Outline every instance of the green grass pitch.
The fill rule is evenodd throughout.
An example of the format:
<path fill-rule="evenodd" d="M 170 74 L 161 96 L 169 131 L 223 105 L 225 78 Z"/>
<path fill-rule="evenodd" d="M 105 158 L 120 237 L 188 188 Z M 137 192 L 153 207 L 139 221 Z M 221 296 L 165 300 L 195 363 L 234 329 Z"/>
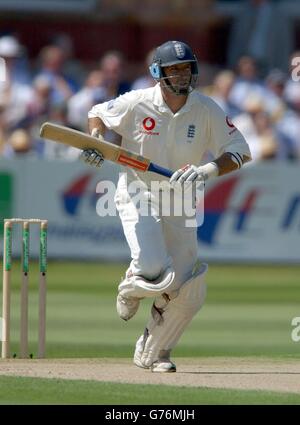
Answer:
<path fill-rule="evenodd" d="M 217 265 L 211 264 L 207 275 L 208 293 L 205 304 L 181 339 L 172 357 L 195 357 L 220 356 L 241 357 L 250 356 L 293 359 L 300 357 L 300 343 L 293 342 L 291 338 L 292 327 L 291 322 L 294 317 L 300 316 L 299 297 L 300 290 L 299 286 L 300 266 L 267 266 Z M 144 300 L 136 316 L 127 324 L 118 318 L 115 307 L 117 286 L 126 269 L 126 264 L 102 264 L 75 262 L 49 262 L 47 309 L 47 357 L 54 358 L 121 357 L 126 358 L 132 356 L 136 339 L 143 330 L 148 317 L 151 300 Z M 239 391 L 241 398 L 232 396 L 235 391 L 192 388 L 175 388 L 173 399 L 162 394 L 161 403 L 185 403 L 184 393 L 189 394 L 187 398 L 192 403 L 201 400 L 208 404 L 228 403 L 233 400 L 243 403 L 300 403 L 300 395 L 295 395 L 249 391 Z M 5 403 L 29 403 L 34 401 L 21 396 L 19 391 L 5 393 L 5 388 L 13 388 L 16 379 L 25 395 L 25 388 L 34 388 L 37 395 L 35 402 L 54 402 L 55 392 L 50 392 L 56 380 L 46 383 L 41 379 L 0 377 L 0 400 Z M 37 332 L 38 302 L 37 289 L 38 279 L 37 264 L 32 263 L 30 273 L 30 350 L 35 356 L 37 343 Z M 13 269 L 12 316 L 12 352 L 18 352 L 19 308 L 18 304 L 20 293 L 20 269 L 16 262 Z M 70 383 L 60 381 L 61 392 L 65 388 L 65 399 L 62 395 L 55 401 L 69 403 L 74 402 L 93 403 L 96 399 L 86 393 L 86 383 L 76 383 L 77 395 L 68 390 Z M 150 384 L 148 399 L 146 388 L 140 393 L 138 385 L 126 385 L 127 398 L 124 402 L 133 403 L 133 399 L 144 405 L 149 399 L 156 403 L 155 390 L 151 391 Z M 109 400 L 99 394 L 109 394 L 112 405 L 121 384 L 93 383 L 99 402 L 109 404 Z"/>
<path fill-rule="evenodd" d="M 176 405 L 212 405 L 216 404 L 223 405 L 256 405 L 265 404 L 272 405 L 280 404 L 291 405 L 300 404 L 300 394 L 278 393 L 265 391 L 231 390 L 206 388 L 174 387 L 166 385 L 139 385 L 89 381 L 45 379 L 38 378 L 4 377 L 0 379 L 0 404 L 72 404 L 131 405 L 153 405 L 157 406 Z"/>

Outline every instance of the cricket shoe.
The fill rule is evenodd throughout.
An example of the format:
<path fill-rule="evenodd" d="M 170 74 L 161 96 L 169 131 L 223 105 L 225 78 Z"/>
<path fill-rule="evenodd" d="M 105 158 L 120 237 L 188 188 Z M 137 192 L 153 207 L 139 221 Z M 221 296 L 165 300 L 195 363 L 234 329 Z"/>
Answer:
<path fill-rule="evenodd" d="M 170 350 L 162 350 L 160 351 L 158 360 L 153 363 L 151 367 L 151 371 L 157 373 L 171 373 L 176 372 L 176 366 L 170 359 Z"/>
<path fill-rule="evenodd" d="M 176 365 L 170 360 L 156 360 L 151 367 L 151 372 L 160 373 L 171 373 L 176 372 Z"/>
<path fill-rule="evenodd" d="M 139 307 L 140 299 L 135 297 L 124 297 L 123 295 L 119 294 L 118 293 L 116 306 L 119 317 L 124 320 L 127 321 L 134 316 L 137 311 Z"/>

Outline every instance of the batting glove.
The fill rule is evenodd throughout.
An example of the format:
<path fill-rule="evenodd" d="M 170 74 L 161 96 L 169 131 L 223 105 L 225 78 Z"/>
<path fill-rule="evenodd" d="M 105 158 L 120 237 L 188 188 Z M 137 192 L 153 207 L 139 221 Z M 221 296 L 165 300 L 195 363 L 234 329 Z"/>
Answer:
<path fill-rule="evenodd" d="M 101 152 L 98 151 L 93 149 L 86 149 L 88 150 L 83 150 L 80 155 L 80 159 L 84 162 L 95 167 L 96 167 L 100 168 L 104 161 L 104 158 Z M 103 138 L 98 128 L 93 128 L 91 132 L 92 136 L 102 140 Z"/>
<path fill-rule="evenodd" d="M 84 162 L 92 166 L 100 168 L 103 162 L 104 162 L 104 158 L 102 154 L 102 153 L 92 149 L 88 149 L 82 151 L 79 158 Z"/>
<path fill-rule="evenodd" d="M 203 166 L 197 167 L 194 165 L 187 164 L 187 165 L 174 172 L 170 179 L 170 183 L 173 184 L 177 182 L 181 184 L 192 182 L 199 181 L 205 182 L 209 178 L 218 175 L 218 168 L 214 161 Z"/>

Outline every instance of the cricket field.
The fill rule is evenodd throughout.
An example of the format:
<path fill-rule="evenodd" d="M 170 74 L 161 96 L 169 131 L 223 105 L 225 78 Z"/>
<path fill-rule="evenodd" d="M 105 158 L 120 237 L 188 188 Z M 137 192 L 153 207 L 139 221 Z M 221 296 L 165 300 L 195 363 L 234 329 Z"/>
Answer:
<path fill-rule="evenodd" d="M 32 359 L 24 360 L 18 359 L 20 276 L 18 264 L 14 267 L 12 278 L 12 353 L 16 354 L 16 359 L 0 360 L 0 404 L 154 404 L 158 405 L 207 404 L 300 404 L 300 342 L 291 336 L 298 334 L 291 321 L 296 317 L 300 317 L 300 266 L 258 265 L 223 265 L 211 264 L 207 276 L 208 291 L 206 302 L 181 339 L 172 356 L 177 366 L 177 374 L 154 374 L 147 370 L 140 369 L 131 364 L 136 339 L 144 330 L 152 300 L 143 300 L 137 314 L 127 323 L 118 318 L 115 305 L 118 284 L 126 269 L 126 264 L 112 264 L 49 261 L 47 311 L 47 359 L 36 360 L 38 317 L 38 270 L 36 262 L 31 264 L 29 319 L 30 351 L 33 355 Z"/>

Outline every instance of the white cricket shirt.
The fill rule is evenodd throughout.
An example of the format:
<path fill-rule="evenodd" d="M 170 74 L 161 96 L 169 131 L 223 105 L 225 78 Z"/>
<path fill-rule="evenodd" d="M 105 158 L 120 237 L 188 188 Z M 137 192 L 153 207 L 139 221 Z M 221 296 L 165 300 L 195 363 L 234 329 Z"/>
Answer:
<path fill-rule="evenodd" d="M 205 153 L 209 150 L 216 158 L 226 151 L 251 156 L 248 146 L 244 138 L 225 115 L 221 108 L 211 99 L 196 91 L 189 94 L 186 104 L 175 114 L 170 110 L 163 99 L 159 84 L 153 87 L 145 89 L 131 91 L 113 100 L 94 106 L 88 114 L 89 118 L 99 117 L 106 126 L 122 136 L 122 147 L 149 158 L 152 162 L 175 171 L 187 164 L 200 165 Z M 133 171 L 126 168 L 128 175 L 138 176 L 148 183 L 152 180 L 161 180 L 159 175 L 152 173 L 142 173 Z"/>

